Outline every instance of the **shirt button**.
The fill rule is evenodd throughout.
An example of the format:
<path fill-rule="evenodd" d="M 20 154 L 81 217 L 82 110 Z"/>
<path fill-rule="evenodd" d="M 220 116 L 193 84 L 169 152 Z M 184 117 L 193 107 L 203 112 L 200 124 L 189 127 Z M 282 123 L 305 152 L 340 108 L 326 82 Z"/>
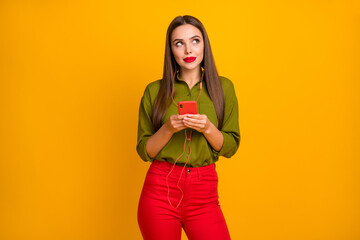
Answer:
<path fill-rule="evenodd" d="M 187 170 L 189 174 L 191 171 L 190 169 Z"/>

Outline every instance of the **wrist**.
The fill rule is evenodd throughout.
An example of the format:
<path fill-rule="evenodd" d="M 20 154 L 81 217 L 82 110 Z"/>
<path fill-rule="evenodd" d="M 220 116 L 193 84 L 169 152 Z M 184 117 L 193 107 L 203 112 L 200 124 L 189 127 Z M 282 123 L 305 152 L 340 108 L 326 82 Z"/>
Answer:
<path fill-rule="evenodd" d="M 209 124 L 207 128 L 205 129 L 204 134 L 206 135 L 210 135 L 212 133 L 214 125 L 209 121 Z"/>
<path fill-rule="evenodd" d="M 171 137 L 174 133 L 170 127 L 168 126 L 168 122 L 164 123 L 166 124 L 163 124 L 161 128 L 163 129 L 164 134 L 165 134 Z"/>

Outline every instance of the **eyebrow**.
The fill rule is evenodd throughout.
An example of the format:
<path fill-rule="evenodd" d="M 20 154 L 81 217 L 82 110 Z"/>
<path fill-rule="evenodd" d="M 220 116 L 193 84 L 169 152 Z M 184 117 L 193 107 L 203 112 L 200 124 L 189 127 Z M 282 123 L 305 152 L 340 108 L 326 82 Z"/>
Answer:
<path fill-rule="evenodd" d="M 189 39 L 192 39 L 196 37 L 202 38 L 200 36 L 196 35 L 194 35 L 194 36 Z M 174 39 L 173 42 L 177 41 L 178 40 L 184 40 L 182 39 Z"/>

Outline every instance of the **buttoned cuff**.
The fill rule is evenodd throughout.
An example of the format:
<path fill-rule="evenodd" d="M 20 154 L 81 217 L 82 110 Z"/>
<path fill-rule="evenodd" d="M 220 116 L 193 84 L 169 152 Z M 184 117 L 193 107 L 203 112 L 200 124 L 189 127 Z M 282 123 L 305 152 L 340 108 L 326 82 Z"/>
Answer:
<path fill-rule="evenodd" d="M 156 159 L 151 157 L 150 157 L 147 152 L 146 150 L 146 146 L 147 142 L 150 137 L 144 137 L 137 147 L 137 151 L 139 155 L 143 161 L 147 162 L 147 161 L 152 162 Z"/>
<path fill-rule="evenodd" d="M 213 153 L 217 159 L 220 156 L 225 156 L 223 157 L 230 158 L 236 152 L 237 146 L 237 145 L 232 135 L 223 131 L 219 131 L 223 134 L 223 143 L 222 148 L 218 151 L 212 148 Z"/>

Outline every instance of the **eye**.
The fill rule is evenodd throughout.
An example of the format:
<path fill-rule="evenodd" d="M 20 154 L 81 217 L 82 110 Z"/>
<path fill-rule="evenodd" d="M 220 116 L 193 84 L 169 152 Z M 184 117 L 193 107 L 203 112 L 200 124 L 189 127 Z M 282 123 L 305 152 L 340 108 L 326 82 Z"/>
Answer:
<path fill-rule="evenodd" d="M 181 43 L 182 45 L 182 42 L 178 41 L 180 42 L 175 43 L 175 46 L 181 46 L 177 44 Z"/>
<path fill-rule="evenodd" d="M 194 43 L 196 43 L 201 42 L 199 41 L 201 40 L 197 39 L 192 40 L 197 42 Z"/>

